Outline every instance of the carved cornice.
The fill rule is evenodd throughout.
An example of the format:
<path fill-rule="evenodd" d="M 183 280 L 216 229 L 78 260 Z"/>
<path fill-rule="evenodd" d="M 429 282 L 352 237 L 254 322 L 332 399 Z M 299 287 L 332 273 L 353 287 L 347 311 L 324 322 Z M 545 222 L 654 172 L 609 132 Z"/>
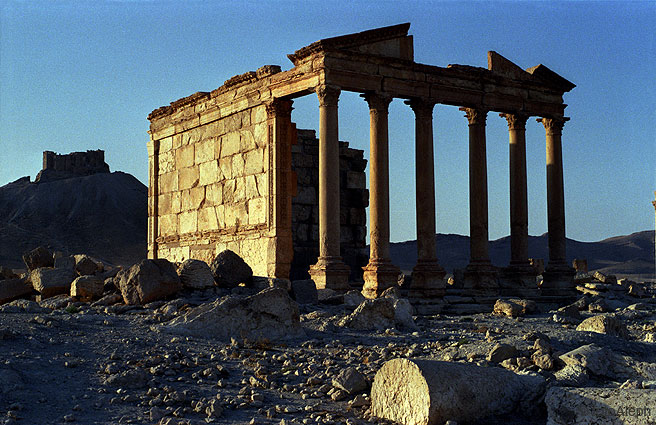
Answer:
<path fill-rule="evenodd" d="M 290 117 L 293 109 L 293 101 L 285 99 L 274 99 L 274 100 L 266 104 L 266 109 L 268 118 L 283 117 Z"/>
<path fill-rule="evenodd" d="M 562 134 L 562 130 L 565 122 L 569 121 L 569 117 L 559 117 L 557 118 L 538 118 L 536 122 L 541 122 L 544 126 L 547 134 L 555 134 L 559 135 Z"/>
<path fill-rule="evenodd" d="M 469 125 L 475 125 L 480 124 L 485 125 L 488 111 L 484 109 L 476 108 L 469 108 L 463 107 L 458 109 L 465 112 L 465 117 L 468 119 Z"/>
<path fill-rule="evenodd" d="M 434 109 L 435 102 L 426 99 L 420 98 L 415 98 L 403 102 L 411 107 L 410 108 L 414 111 L 416 118 L 423 119 L 432 118 L 433 109 Z"/>
<path fill-rule="evenodd" d="M 329 85 L 321 85 L 316 87 L 315 91 L 316 91 L 319 101 L 320 106 L 337 106 L 341 92 L 340 88 L 335 86 Z"/>
<path fill-rule="evenodd" d="M 521 113 L 513 114 L 500 113 L 499 116 L 505 118 L 508 124 L 509 130 L 525 130 L 527 120 L 529 116 Z"/>
<path fill-rule="evenodd" d="M 361 98 L 362 96 L 368 104 L 370 110 L 374 110 L 380 112 L 387 112 L 389 105 L 393 99 L 393 97 L 385 93 L 376 93 L 373 92 L 361 94 Z"/>

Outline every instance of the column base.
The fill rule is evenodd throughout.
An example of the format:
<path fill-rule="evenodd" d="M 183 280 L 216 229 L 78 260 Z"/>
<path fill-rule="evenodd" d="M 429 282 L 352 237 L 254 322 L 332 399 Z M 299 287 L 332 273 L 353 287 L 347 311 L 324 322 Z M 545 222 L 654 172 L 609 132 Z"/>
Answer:
<path fill-rule="evenodd" d="M 436 260 L 420 260 L 413 269 L 411 277 L 412 277 L 411 285 L 408 287 L 409 297 L 414 298 L 428 298 L 441 297 L 445 295 L 446 282 L 444 278 L 446 274 L 445 270 L 440 266 Z"/>
<path fill-rule="evenodd" d="M 539 295 L 539 291 L 537 283 L 537 271 L 529 262 L 515 263 L 511 262 L 510 266 L 500 270 L 499 276 L 500 296 L 514 296 L 526 298 L 534 298 Z"/>
<path fill-rule="evenodd" d="M 575 298 L 577 295 L 574 279 L 576 272 L 574 268 L 570 267 L 567 263 L 563 262 L 552 263 L 550 262 L 543 273 L 543 281 L 539 288 L 542 295 L 549 296 L 571 297 Z"/>
<path fill-rule="evenodd" d="M 338 291 L 347 291 L 351 288 L 348 283 L 350 272 L 350 268 L 342 262 L 342 258 L 337 256 L 332 257 L 319 257 L 317 263 L 310 266 L 309 273 L 310 277 L 314 282 L 317 289 L 330 289 Z"/>
<path fill-rule="evenodd" d="M 463 296 L 494 296 L 499 294 L 499 283 L 498 279 L 499 275 L 497 268 L 492 265 L 489 261 L 483 261 L 479 262 L 473 262 L 468 265 L 464 272 Z"/>
<path fill-rule="evenodd" d="M 364 283 L 362 293 L 366 298 L 374 299 L 380 296 L 382 292 L 391 287 L 399 285 L 398 284 L 400 269 L 391 263 L 390 260 L 384 259 L 386 260 L 370 260 L 369 264 L 363 268 L 364 273 L 363 274 Z"/>

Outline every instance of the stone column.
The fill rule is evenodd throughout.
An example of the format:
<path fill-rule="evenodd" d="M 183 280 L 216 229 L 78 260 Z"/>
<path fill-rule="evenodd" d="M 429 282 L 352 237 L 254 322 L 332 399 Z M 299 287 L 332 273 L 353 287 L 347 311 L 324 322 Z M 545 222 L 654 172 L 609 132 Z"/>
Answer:
<path fill-rule="evenodd" d="M 532 269 L 528 260 L 528 219 L 527 186 L 526 151 L 525 132 L 525 127 L 528 116 L 520 114 L 499 114 L 507 120 L 509 129 L 510 202 L 511 257 L 510 262 L 510 267 L 519 270 L 528 271 Z"/>
<path fill-rule="evenodd" d="M 293 257 L 293 247 L 291 226 L 292 194 L 291 148 L 293 132 L 291 117 L 293 101 L 285 99 L 275 99 L 266 105 L 268 132 L 268 151 L 269 207 L 269 226 L 271 233 L 267 253 L 267 273 L 268 277 L 288 278 Z"/>
<path fill-rule="evenodd" d="M 363 94 L 369 106 L 370 114 L 370 219 L 370 257 L 368 265 L 363 269 L 364 284 L 362 293 L 369 298 L 376 298 L 386 289 L 397 284 L 400 270 L 390 262 L 389 245 L 390 233 L 389 224 L 389 173 L 388 142 L 388 107 L 392 98 L 383 94 Z"/>
<path fill-rule="evenodd" d="M 488 204 L 487 181 L 486 148 L 486 136 L 485 132 L 487 111 L 481 109 L 461 108 L 466 114 L 469 124 L 469 186 L 470 220 L 470 267 L 486 266 L 490 265 L 488 245 Z"/>
<path fill-rule="evenodd" d="M 436 254 L 435 229 L 435 187 L 432 115 L 434 103 L 421 99 L 413 99 L 405 102 L 411 107 L 415 114 L 416 174 L 416 216 L 418 261 L 412 272 L 412 283 L 410 289 L 422 292 L 427 297 L 444 295 L 446 285 L 444 280 L 445 272 L 438 262 Z"/>
<path fill-rule="evenodd" d="M 159 207 L 158 203 L 159 197 L 159 159 L 160 141 L 151 139 L 147 144 L 149 160 L 149 176 L 148 199 L 148 240 L 147 255 L 149 259 L 158 259 L 158 244 L 157 239 L 159 236 Z"/>
<path fill-rule="evenodd" d="M 338 104 L 340 89 L 335 87 L 323 85 L 316 88 L 320 104 L 319 155 L 319 257 L 317 263 L 310 267 L 309 273 L 317 288 L 322 289 L 326 288 L 340 290 L 348 290 L 349 267 L 344 264 L 340 255 L 340 197 L 339 164 L 338 113 Z"/>
<path fill-rule="evenodd" d="M 548 229 L 549 261 L 545 268 L 543 275 L 542 293 L 546 295 L 565 296 L 575 295 L 573 279 L 576 271 L 566 263 L 566 242 L 565 219 L 564 191 L 561 136 L 563 127 L 568 118 L 560 117 L 558 118 L 543 118 L 536 120 L 544 125 L 546 134 L 547 194 Z"/>

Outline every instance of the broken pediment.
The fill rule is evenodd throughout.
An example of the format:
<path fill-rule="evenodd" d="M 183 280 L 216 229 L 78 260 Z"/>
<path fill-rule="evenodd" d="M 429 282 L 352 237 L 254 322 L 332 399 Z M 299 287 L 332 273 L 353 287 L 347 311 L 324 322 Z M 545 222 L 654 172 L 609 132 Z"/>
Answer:
<path fill-rule="evenodd" d="M 287 57 L 296 65 L 303 59 L 312 54 L 322 51 L 347 51 L 408 60 L 412 61 L 414 57 L 413 50 L 413 37 L 407 34 L 411 23 L 406 23 L 397 25 L 369 30 L 357 33 L 334 37 L 320 40 L 296 51 Z"/>
<path fill-rule="evenodd" d="M 541 64 L 527 69 L 526 72 L 530 74 L 544 83 L 548 85 L 557 89 L 562 90 L 562 92 L 567 92 L 571 90 L 576 87 L 576 85 L 567 80 L 544 65 Z"/>
<path fill-rule="evenodd" d="M 500 75 L 513 79 L 520 80 L 526 80 L 530 78 L 528 73 L 511 61 L 494 51 L 488 51 L 488 69 L 494 73 Z"/>

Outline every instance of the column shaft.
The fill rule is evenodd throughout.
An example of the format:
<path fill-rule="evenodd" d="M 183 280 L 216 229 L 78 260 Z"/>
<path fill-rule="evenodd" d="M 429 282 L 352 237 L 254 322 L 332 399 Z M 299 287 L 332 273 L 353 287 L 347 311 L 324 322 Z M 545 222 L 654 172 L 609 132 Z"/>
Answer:
<path fill-rule="evenodd" d="M 508 120 L 509 134 L 510 199 L 511 256 L 510 265 L 516 267 L 528 267 L 528 215 L 527 192 L 526 148 L 525 135 L 525 125 L 528 117 L 520 114 L 499 114 Z"/>
<path fill-rule="evenodd" d="M 465 111 L 469 122 L 469 174 L 470 226 L 470 266 L 485 265 L 490 265 L 488 246 L 488 204 L 487 181 L 486 146 L 485 124 L 487 111 L 479 109 L 460 108 Z"/>
<path fill-rule="evenodd" d="M 390 240 L 389 207 L 389 164 L 388 141 L 388 106 L 393 98 L 379 94 L 366 94 L 362 95 L 368 103 L 370 111 L 370 207 L 370 260 L 363 273 L 364 281 L 363 293 L 366 297 L 373 298 L 377 297 L 387 288 L 397 284 L 400 270 L 391 264 L 389 248 Z"/>

